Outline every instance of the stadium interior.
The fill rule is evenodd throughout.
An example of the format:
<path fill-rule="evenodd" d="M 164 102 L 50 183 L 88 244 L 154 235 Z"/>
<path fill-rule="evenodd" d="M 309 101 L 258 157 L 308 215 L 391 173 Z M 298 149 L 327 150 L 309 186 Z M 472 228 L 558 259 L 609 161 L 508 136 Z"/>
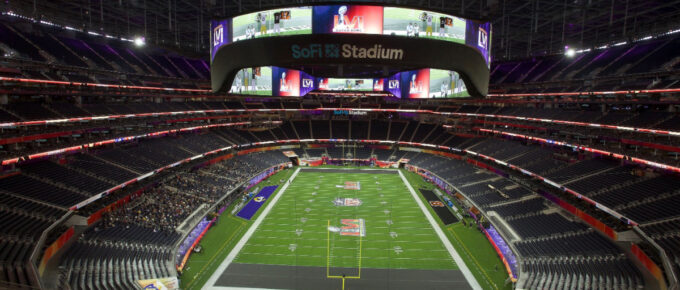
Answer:
<path fill-rule="evenodd" d="M 385 1 L 159 0 L 79 1 L 7 0 L 0 5 L 0 289 L 470 289 L 680 289 L 680 1 L 528 0 L 389 0 Z"/>

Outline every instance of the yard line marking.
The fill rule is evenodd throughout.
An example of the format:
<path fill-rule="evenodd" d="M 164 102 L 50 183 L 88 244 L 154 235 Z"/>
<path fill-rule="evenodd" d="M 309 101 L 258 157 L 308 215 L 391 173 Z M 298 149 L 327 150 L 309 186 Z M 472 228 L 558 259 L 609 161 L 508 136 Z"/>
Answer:
<path fill-rule="evenodd" d="M 213 285 L 222 274 L 226 268 L 230 265 L 264 219 L 274 206 L 279 199 L 285 192 L 289 185 L 299 172 L 301 168 L 297 168 L 295 172 L 291 176 L 272 200 L 268 204 L 266 207 L 232 250 L 224 261 L 220 265 L 207 282 L 204 284 L 206 289 L 221 289 Z"/>
<path fill-rule="evenodd" d="M 466 254 L 474 261 L 478 268 L 485 276 L 489 284 L 493 286 L 495 289 L 499 289 L 498 288 L 488 274 L 479 263 L 472 253 L 471 252 L 465 245 L 460 238 L 451 227 L 449 229 L 452 233 L 457 241 L 463 248 L 467 253 Z"/>
<path fill-rule="evenodd" d="M 416 193 L 411 185 L 403 174 L 401 170 L 398 173 L 414 199 L 439 237 L 442 242 L 449 253 L 451 255 L 466 279 L 467 281 L 473 289 L 482 289 L 480 285 L 463 260 L 454 248 L 451 243 L 449 239 L 445 235 L 432 216 Z"/>

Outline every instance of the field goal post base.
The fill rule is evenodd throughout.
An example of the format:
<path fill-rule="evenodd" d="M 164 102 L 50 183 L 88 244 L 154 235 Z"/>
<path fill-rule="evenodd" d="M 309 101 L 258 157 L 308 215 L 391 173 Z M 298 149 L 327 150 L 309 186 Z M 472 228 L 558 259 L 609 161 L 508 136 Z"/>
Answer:
<path fill-rule="evenodd" d="M 361 264 L 362 256 L 361 258 L 362 248 L 362 237 L 363 236 L 359 235 L 359 256 L 358 275 L 356 276 L 334 275 L 330 275 L 330 228 L 329 230 L 330 224 L 330 220 L 328 220 L 327 229 L 327 252 L 326 279 L 342 279 L 342 289 L 345 290 L 345 279 L 361 279 Z"/>

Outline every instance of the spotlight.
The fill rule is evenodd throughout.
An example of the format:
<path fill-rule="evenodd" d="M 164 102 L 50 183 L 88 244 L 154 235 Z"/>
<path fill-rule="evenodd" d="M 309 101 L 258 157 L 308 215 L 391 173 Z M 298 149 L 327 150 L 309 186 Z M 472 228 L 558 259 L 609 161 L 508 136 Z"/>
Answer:
<path fill-rule="evenodd" d="M 138 47 L 140 47 L 144 46 L 146 42 L 145 43 L 145 38 L 143 37 L 137 37 L 134 40 L 134 44 Z"/>
<path fill-rule="evenodd" d="M 565 55 L 568 57 L 573 57 L 575 54 L 576 53 L 574 49 L 572 48 L 570 48 L 566 50 Z"/>

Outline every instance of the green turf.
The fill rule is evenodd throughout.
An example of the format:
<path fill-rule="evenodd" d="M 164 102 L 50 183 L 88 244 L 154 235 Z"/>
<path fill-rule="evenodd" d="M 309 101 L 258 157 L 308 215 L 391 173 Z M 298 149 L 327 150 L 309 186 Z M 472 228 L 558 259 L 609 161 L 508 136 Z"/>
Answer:
<path fill-rule="evenodd" d="M 456 265 L 446 252 L 398 175 L 377 175 L 382 191 L 377 190 L 375 175 L 359 174 L 305 173 L 301 171 L 238 256 L 235 262 L 272 264 L 325 266 L 330 261 L 331 270 L 336 267 L 358 267 L 358 254 L 359 242 L 357 238 L 331 233 L 330 239 L 331 259 L 326 261 L 328 254 L 327 228 L 328 220 L 335 226 L 340 226 L 339 218 L 364 218 L 366 227 L 366 237 L 362 238 L 362 268 L 457 269 Z M 227 210 L 217 225 L 209 230 L 201 243 L 205 252 L 192 255 L 181 277 L 181 289 L 200 289 L 261 212 L 266 203 L 250 222 L 230 215 L 231 210 Z M 475 228 L 464 227 L 461 222 L 444 227 L 430 208 L 429 210 L 483 289 L 511 289 L 510 285 L 504 285 L 507 275 L 500 260 L 484 235 Z M 358 207 L 336 207 L 329 202 L 336 197 L 359 197 L 364 203 Z M 414 173 L 402 171 L 414 189 L 435 187 Z M 287 179 L 295 171 L 285 170 L 269 178 L 260 187 L 277 183 L 281 179 Z M 361 190 L 357 191 L 334 188 L 345 181 L 361 181 Z M 394 246 L 400 246 L 404 252 L 396 254 Z M 317 184 L 319 174 L 324 176 L 323 182 Z M 397 232 L 397 238 L 391 238 L 390 231 Z M 393 223 L 389 228 L 386 222 L 390 218 Z M 302 230 L 299 237 L 294 231 L 298 229 Z M 291 244 L 295 244 L 295 250 L 291 251 Z M 368 208 L 372 204 L 378 207 Z M 278 189 L 271 198 L 278 194 Z M 386 208 L 391 213 L 385 214 Z M 308 219 L 303 223 L 303 216 Z M 384 206 L 381 201 L 387 202 Z"/>
<path fill-rule="evenodd" d="M 444 226 L 441 221 L 437 219 L 439 225 L 445 232 L 454 247 L 464 261 L 469 270 L 471 271 L 482 288 L 487 289 L 512 289 L 511 284 L 506 285 L 505 281 L 509 278 L 502 262 L 484 234 L 479 231 L 475 226 L 465 226 L 460 222 L 448 226 Z M 434 189 L 438 188 L 433 184 L 428 182 L 415 173 L 404 171 L 408 181 L 415 188 Z M 466 218 L 467 222 L 471 223 L 474 221 L 470 218 Z M 430 208 L 431 215 L 435 216 L 434 211 Z M 456 205 L 458 209 L 461 209 L 460 205 Z M 424 198 L 420 196 L 423 201 L 425 202 Z M 459 210 L 459 213 L 463 214 L 463 212 Z"/>
<path fill-rule="evenodd" d="M 424 269 L 456 269 L 457 267 L 410 194 L 398 174 L 342 173 L 321 173 L 300 171 L 296 178 L 236 258 L 235 262 L 243 263 L 311 266 L 325 267 L 327 262 L 331 268 L 338 267 L 358 268 L 361 261 L 361 268 Z M 342 227 L 341 219 L 364 219 L 366 236 L 360 239 L 355 236 L 343 236 L 338 233 L 328 231 L 328 222 L 331 226 Z M 361 206 L 354 207 L 334 206 L 332 201 L 337 198 L 359 198 L 362 202 Z M 335 187 L 343 184 L 347 181 L 360 182 L 361 190 L 350 190 Z"/>
<path fill-rule="evenodd" d="M 234 202 L 224 213 L 219 219 L 216 225 L 211 228 L 205 235 L 200 243 L 203 249 L 201 253 L 191 255 L 180 278 L 181 284 L 181 289 L 200 289 L 226 257 L 231 250 L 245 233 L 251 224 L 259 214 L 259 212 L 249 221 L 231 215 L 232 208 L 239 202 Z M 281 179 L 288 179 L 293 172 L 292 170 L 285 170 L 271 176 L 269 179 L 260 184 L 260 187 L 277 183 Z"/>

